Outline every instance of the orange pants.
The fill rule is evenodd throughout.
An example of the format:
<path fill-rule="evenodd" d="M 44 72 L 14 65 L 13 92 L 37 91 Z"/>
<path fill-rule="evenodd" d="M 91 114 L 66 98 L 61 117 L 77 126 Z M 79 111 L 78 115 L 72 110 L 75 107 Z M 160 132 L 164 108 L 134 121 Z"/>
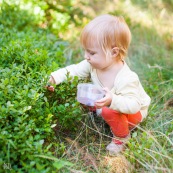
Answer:
<path fill-rule="evenodd" d="M 124 138 L 129 135 L 130 130 L 134 128 L 135 126 L 141 122 L 142 118 L 142 116 L 140 112 L 138 112 L 135 114 L 124 114 L 114 110 L 110 109 L 107 107 L 103 107 L 102 110 L 102 116 L 103 118 L 110 127 L 112 131 L 113 134 L 117 137 Z"/>

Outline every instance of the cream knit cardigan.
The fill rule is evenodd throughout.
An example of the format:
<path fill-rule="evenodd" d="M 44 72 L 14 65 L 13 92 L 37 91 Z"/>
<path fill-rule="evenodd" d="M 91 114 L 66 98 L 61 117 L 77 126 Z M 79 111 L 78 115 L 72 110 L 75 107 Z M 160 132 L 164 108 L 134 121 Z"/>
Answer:
<path fill-rule="evenodd" d="M 118 73 L 114 81 L 114 85 L 111 91 L 113 94 L 113 98 L 110 106 L 108 107 L 110 108 L 117 111 L 127 114 L 134 114 L 140 111 L 143 119 L 147 116 L 148 108 L 150 104 L 151 99 L 150 98 L 144 90 L 141 84 L 137 74 L 135 72 L 131 71 L 127 64 L 124 61 L 124 65 L 123 67 Z M 97 85 L 103 88 L 103 86 L 99 80 L 97 76 L 96 69 L 93 69 L 91 65 L 85 60 L 84 60 L 80 62 L 81 63 L 71 65 L 51 73 L 57 85 L 61 83 L 65 80 L 66 80 L 66 75 L 68 71 L 72 77 L 77 76 L 80 78 L 85 78 L 89 76 L 90 74 L 93 84 Z"/>

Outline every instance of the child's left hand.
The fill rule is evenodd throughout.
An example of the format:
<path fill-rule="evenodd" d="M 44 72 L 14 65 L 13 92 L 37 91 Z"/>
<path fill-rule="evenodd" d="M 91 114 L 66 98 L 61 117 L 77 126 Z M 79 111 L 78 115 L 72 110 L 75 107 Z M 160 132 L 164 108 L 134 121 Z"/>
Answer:
<path fill-rule="evenodd" d="M 101 99 L 96 101 L 95 104 L 96 108 L 99 109 L 105 106 L 109 106 L 110 105 L 112 101 L 113 93 L 112 94 L 108 88 L 104 88 L 104 90 L 106 93 L 105 97 Z"/>

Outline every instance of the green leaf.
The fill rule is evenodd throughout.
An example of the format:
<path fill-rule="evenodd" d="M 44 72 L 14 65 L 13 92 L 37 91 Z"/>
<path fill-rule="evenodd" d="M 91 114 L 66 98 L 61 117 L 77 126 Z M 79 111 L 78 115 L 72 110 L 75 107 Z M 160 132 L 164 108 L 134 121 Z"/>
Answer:
<path fill-rule="evenodd" d="M 64 167 L 67 166 L 72 166 L 74 165 L 70 162 L 62 160 L 60 160 L 55 162 L 54 161 L 53 166 L 58 170 L 59 170 Z"/>
<path fill-rule="evenodd" d="M 137 132 L 134 132 L 132 135 L 133 138 L 137 137 L 138 133 L 137 135 Z"/>

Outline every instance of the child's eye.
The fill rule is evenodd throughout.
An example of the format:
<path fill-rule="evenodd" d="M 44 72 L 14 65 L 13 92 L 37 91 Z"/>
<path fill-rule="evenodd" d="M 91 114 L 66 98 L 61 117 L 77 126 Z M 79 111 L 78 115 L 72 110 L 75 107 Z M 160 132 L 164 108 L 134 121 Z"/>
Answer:
<path fill-rule="evenodd" d="M 96 52 L 86 49 L 85 50 L 86 52 L 91 55 L 95 55 L 96 53 Z"/>
<path fill-rule="evenodd" d="M 91 52 L 90 50 L 89 54 L 92 55 L 96 54 L 94 53 L 96 52 Z"/>

